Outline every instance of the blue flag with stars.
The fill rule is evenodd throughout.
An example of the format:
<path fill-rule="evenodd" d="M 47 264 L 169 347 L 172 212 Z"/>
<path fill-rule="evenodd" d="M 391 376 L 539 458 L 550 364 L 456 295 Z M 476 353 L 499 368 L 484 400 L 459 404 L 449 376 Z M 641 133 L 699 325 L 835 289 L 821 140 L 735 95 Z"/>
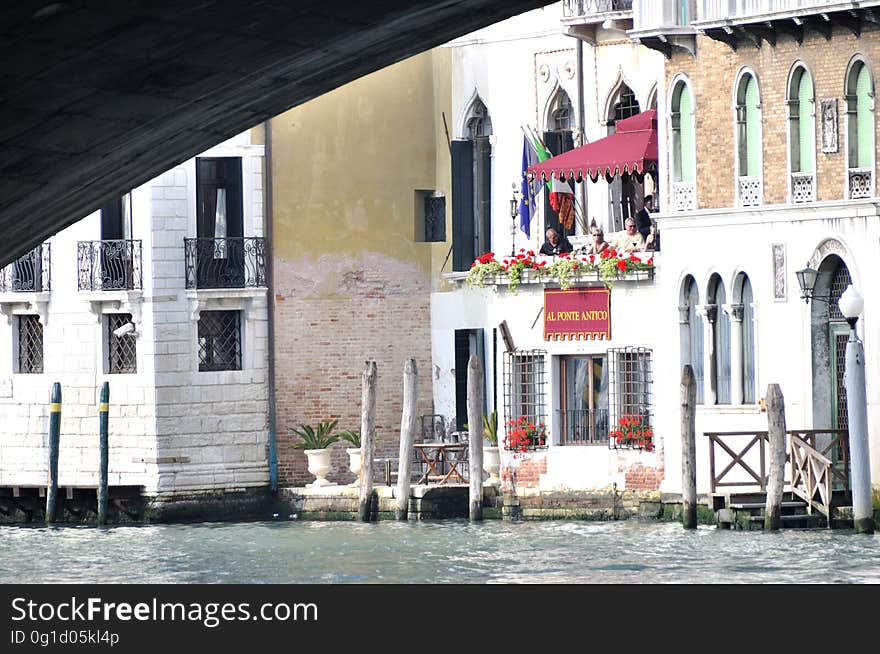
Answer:
<path fill-rule="evenodd" d="M 537 210 L 536 205 L 536 200 L 540 187 L 540 183 L 536 180 L 529 182 L 527 171 L 530 166 L 539 162 L 537 153 L 534 148 L 530 143 L 528 138 L 524 135 L 524 140 L 522 158 L 521 198 L 519 210 L 520 218 L 520 228 L 530 239 L 530 224 Z"/>

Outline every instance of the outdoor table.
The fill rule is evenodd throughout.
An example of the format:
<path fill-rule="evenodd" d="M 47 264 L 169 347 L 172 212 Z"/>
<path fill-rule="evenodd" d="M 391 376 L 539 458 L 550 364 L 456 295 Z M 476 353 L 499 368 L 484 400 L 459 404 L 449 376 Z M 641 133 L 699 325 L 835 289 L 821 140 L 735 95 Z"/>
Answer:
<path fill-rule="evenodd" d="M 419 462 L 425 464 L 426 468 L 425 472 L 417 482 L 419 484 L 435 481 L 439 484 L 444 484 L 454 480 L 464 483 L 465 479 L 457 467 L 461 463 L 465 463 L 461 453 L 467 452 L 468 443 L 459 443 L 434 442 L 432 443 L 417 443 L 412 446 L 420 457 Z M 448 464 L 448 471 L 444 470 Z"/>

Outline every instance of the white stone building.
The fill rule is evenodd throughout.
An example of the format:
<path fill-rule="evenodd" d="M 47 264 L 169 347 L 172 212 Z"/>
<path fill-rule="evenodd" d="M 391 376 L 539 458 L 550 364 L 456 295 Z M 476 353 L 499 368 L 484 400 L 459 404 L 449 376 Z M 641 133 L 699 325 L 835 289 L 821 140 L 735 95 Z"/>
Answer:
<path fill-rule="evenodd" d="M 264 151 L 259 130 L 250 130 L 172 169 L 53 236 L 40 248 L 4 269 L 0 278 L 0 390 L 0 487 L 24 494 L 47 484 L 49 401 L 53 382 L 61 384 L 62 404 L 59 461 L 59 487 L 93 488 L 98 484 L 98 399 L 102 384 L 109 381 L 109 487 L 135 487 L 145 498 L 178 499 L 205 493 L 239 491 L 268 485 L 267 291 L 264 249 Z"/>

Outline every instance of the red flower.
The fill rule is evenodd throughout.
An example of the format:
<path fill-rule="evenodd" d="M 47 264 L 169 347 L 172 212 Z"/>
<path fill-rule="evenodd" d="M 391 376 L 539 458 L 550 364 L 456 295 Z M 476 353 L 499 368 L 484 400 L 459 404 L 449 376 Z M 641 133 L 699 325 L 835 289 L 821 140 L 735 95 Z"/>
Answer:
<path fill-rule="evenodd" d="M 621 272 L 625 272 L 626 270 L 627 265 L 625 260 L 621 259 L 617 261 L 617 267 Z"/>

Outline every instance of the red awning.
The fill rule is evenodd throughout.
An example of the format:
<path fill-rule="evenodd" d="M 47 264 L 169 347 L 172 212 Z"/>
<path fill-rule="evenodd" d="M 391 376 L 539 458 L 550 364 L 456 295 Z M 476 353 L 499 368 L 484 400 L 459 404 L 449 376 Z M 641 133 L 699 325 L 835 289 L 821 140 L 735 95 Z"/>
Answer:
<path fill-rule="evenodd" d="M 553 178 L 581 180 L 588 177 L 596 182 L 601 174 L 610 180 L 616 175 L 631 174 L 643 175 L 647 172 L 656 172 L 658 157 L 656 110 L 652 109 L 616 122 L 616 133 L 550 158 L 528 168 L 528 174 L 546 179 Z"/>

